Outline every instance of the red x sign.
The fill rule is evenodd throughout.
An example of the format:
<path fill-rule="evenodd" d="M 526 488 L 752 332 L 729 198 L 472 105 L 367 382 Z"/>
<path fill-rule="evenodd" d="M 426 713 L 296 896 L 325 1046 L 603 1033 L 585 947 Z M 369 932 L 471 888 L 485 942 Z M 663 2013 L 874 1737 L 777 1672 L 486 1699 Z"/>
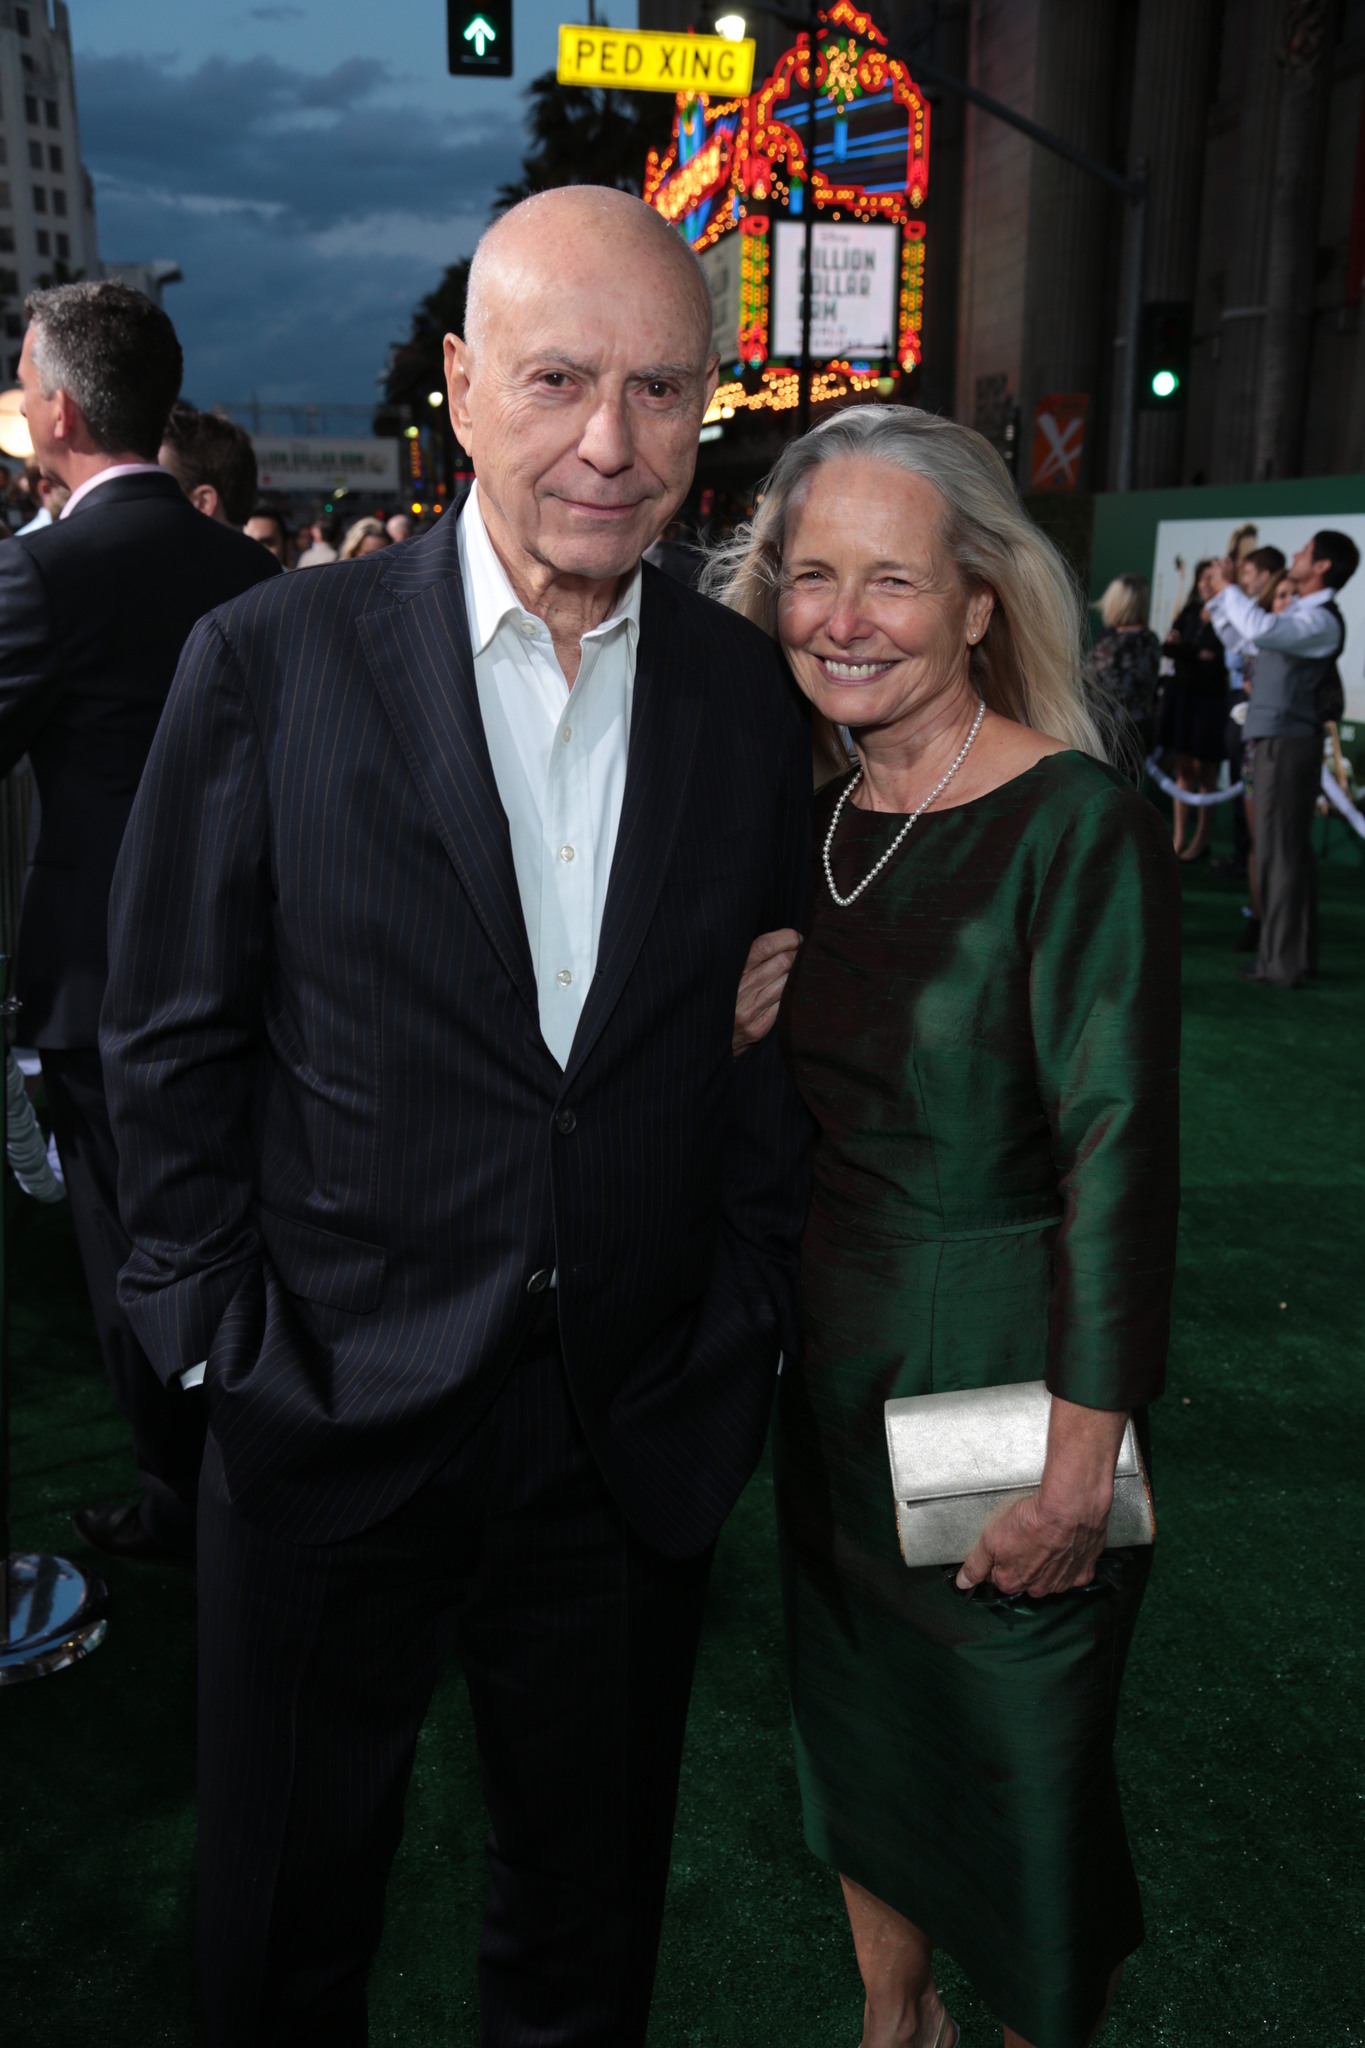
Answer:
<path fill-rule="evenodd" d="M 1035 491 L 1068 492 L 1077 489 L 1090 398 L 1088 393 L 1056 393 L 1039 398 L 1035 406 L 1030 488 Z"/>

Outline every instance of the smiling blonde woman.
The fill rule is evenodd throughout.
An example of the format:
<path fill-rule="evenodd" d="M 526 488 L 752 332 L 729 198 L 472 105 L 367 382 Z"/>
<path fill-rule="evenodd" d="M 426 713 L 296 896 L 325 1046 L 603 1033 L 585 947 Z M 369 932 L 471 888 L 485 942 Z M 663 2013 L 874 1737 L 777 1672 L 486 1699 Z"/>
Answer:
<path fill-rule="evenodd" d="M 785 1055 L 818 1128 L 813 1197 L 803 1244 L 803 1344 L 780 1379 L 775 1455 L 792 1706 L 808 1843 L 841 1874 L 866 1994 L 864 2048 L 952 2048 L 959 2036 L 934 1987 L 933 1949 L 942 1944 L 968 1973 L 1016 2048 L 1082 2048 L 1099 2024 L 1143 1925 L 1111 1754 L 1121 1676 L 1152 1553 L 1104 1548 L 1120 1435 L 1163 1387 L 1177 1205 L 1178 881 L 1162 820 L 1112 769 L 1081 675 L 1080 607 L 1064 564 L 1023 512 L 999 456 L 970 430 L 905 407 L 844 411 L 784 452 L 752 523 L 711 572 L 726 599 L 777 635 L 826 735 L 850 734 L 855 760 L 818 795 L 812 899 L 778 1024 Z M 899 1555 L 882 1415 L 887 1398 L 1046 1379 L 1054 1397 L 1041 1491 L 994 1521 L 959 1571 L 907 1570 Z"/>

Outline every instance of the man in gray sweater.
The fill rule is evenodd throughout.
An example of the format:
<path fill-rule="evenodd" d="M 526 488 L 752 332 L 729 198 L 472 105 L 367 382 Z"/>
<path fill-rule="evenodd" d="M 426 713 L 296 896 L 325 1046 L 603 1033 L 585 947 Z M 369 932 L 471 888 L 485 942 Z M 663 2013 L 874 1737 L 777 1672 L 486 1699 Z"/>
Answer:
<path fill-rule="evenodd" d="M 1334 599 L 1359 566 L 1359 550 L 1348 535 L 1327 529 L 1314 535 L 1295 555 L 1289 569 L 1299 592 L 1282 613 L 1268 613 L 1237 587 L 1231 562 L 1214 565 L 1220 588 L 1208 607 L 1211 621 L 1223 639 L 1230 628 L 1256 656 L 1244 738 L 1255 742 L 1254 793 L 1255 849 L 1262 907 L 1261 937 L 1257 961 L 1247 978 L 1293 989 L 1316 971 L 1318 946 L 1316 865 L 1311 842 L 1312 822 L 1321 776 L 1324 725 L 1341 693 L 1337 665 L 1345 641 L 1345 623 Z"/>

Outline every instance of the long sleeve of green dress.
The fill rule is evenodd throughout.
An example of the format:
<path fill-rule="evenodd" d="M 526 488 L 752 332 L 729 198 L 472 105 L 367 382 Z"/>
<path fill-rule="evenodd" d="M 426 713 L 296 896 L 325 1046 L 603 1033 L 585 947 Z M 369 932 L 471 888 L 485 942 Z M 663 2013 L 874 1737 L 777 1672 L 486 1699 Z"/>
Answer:
<path fill-rule="evenodd" d="M 1072 815 L 1052 854 L 1029 927 L 1030 999 L 1039 1091 L 1049 1123 L 1063 1214 L 1053 1243 L 1047 1379 L 1051 1392 L 1084 1406 L 1116 1410 L 1142 1406 L 1163 1392 L 1178 1205 L 1179 929 L 1178 879 L 1156 814 L 1135 826 L 1133 810 L 1103 786 Z"/>

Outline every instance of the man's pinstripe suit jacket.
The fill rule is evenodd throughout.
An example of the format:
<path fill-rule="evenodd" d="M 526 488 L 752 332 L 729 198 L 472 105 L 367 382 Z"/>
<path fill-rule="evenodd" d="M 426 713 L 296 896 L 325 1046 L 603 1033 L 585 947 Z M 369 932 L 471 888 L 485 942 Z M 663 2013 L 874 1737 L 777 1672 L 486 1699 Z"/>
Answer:
<path fill-rule="evenodd" d="M 780 1347 L 793 1345 L 798 1241 L 807 1194 L 809 1127 L 772 1038 L 733 1061 L 729 1047 L 737 982 L 754 935 L 802 920 L 809 859 L 810 745 L 781 659 L 757 629 L 646 566 L 627 784 L 595 977 L 565 1071 L 545 1048 L 510 845 L 478 710 L 452 516 L 427 536 L 363 561 L 276 578 L 205 618 L 188 641 L 134 806 L 115 877 L 101 1046 L 120 1163 L 120 1206 L 134 1245 L 119 1291 L 144 1345 L 165 1380 L 207 1355 L 206 1395 L 232 1498 L 249 1517 L 306 1542 L 334 1541 L 388 1515 L 440 1465 L 509 1369 L 539 1307 L 530 1278 L 556 1266 L 562 1344 L 576 1406 L 603 1476 L 638 1533 L 672 1555 L 696 1554 L 711 1541 L 760 1455 Z"/>

